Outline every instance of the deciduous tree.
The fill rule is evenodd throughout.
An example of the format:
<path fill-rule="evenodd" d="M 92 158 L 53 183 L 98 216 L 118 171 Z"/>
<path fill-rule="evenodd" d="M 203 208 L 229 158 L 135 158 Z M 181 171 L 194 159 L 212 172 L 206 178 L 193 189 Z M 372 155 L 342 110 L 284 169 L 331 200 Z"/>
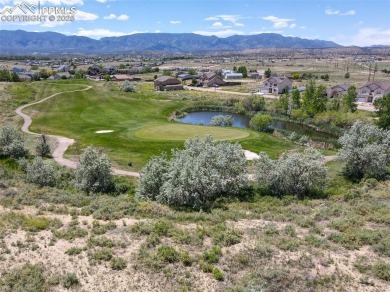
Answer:
<path fill-rule="evenodd" d="M 346 164 L 344 169 L 344 173 L 346 177 L 354 181 L 358 181 L 364 178 L 369 178 L 384 179 L 388 173 L 387 168 L 389 163 L 390 153 L 390 131 L 381 129 L 374 125 L 364 123 L 361 121 L 357 121 L 353 125 L 339 140 L 341 147 L 339 154 L 340 159 L 345 160 Z"/>
<path fill-rule="evenodd" d="M 76 186 L 87 193 L 93 192 L 94 193 L 108 193 L 114 190 L 114 185 L 112 176 L 111 171 L 111 166 L 109 161 L 106 155 L 99 152 L 96 148 L 89 147 L 84 150 L 84 152 L 80 155 L 79 164 L 76 170 Z"/>

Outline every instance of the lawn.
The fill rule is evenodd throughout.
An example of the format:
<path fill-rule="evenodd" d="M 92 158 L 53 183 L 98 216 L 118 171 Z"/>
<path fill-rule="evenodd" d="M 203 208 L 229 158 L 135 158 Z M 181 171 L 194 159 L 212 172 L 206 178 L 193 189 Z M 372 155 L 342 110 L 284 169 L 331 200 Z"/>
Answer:
<path fill-rule="evenodd" d="M 196 136 L 203 137 L 207 135 L 211 135 L 217 140 L 232 140 L 249 137 L 250 132 L 245 130 L 233 128 L 226 128 L 206 126 L 191 125 L 175 123 L 175 124 L 164 125 L 159 125 L 142 128 L 140 131 L 135 132 L 135 136 L 143 139 L 152 140 L 169 140 L 182 141 Z"/>
<path fill-rule="evenodd" d="M 234 140 L 242 144 L 244 149 L 256 152 L 266 151 L 271 157 L 275 158 L 285 151 L 298 146 L 268 134 L 242 129 L 184 125 L 168 121 L 168 117 L 176 110 L 193 105 L 197 102 L 186 96 L 187 92 L 183 91 L 176 93 L 184 98 L 172 97 L 170 93 L 155 92 L 138 84 L 138 93 L 126 93 L 118 91 L 115 86 L 110 83 L 102 82 L 87 83 L 83 81 L 78 87 L 82 89 L 88 84 L 94 87 L 87 91 L 61 94 L 40 104 L 25 109 L 33 118 L 31 129 L 36 132 L 60 135 L 73 138 L 77 141 L 66 153 L 67 156 L 79 155 L 84 148 L 90 145 L 102 148 L 109 156 L 114 164 L 124 168 L 128 168 L 127 163 L 132 162 L 133 170 L 139 170 L 151 156 L 165 152 L 170 153 L 171 148 L 179 148 L 183 146 L 183 141 L 187 138 L 209 134 L 220 140 Z M 49 93 L 78 89 L 77 86 L 66 81 L 60 81 L 56 83 L 39 83 L 39 91 Z M 96 134 L 100 130 L 111 130 L 114 132 L 103 134 Z M 33 86 L 38 83 L 33 83 L 28 86 Z M 40 98 L 47 96 L 40 94 Z M 49 87 L 45 90 L 45 84 Z"/>

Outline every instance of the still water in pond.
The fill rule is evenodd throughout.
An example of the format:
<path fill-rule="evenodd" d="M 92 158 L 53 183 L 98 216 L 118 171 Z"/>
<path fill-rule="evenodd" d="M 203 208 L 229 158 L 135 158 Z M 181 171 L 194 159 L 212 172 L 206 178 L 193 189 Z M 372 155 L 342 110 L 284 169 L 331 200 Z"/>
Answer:
<path fill-rule="evenodd" d="M 248 116 L 231 113 L 221 112 L 192 112 L 181 118 L 177 119 L 177 121 L 182 123 L 193 124 L 210 125 L 211 121 L 214 116 L 221 115 L 231 115 L 234 120 L 233 126 L 241 128 L 249 128 L 250 117 Z M 327 141 L 331 139 L 338 139 L 334 135 L 323 132 L 316 131 L 316 130 L 308 126 L 299 124 L 292 122 L 277 120 L 276 119 L 271 121 L 271 126 L 276 129 L 281 129 L 290 132 L 295 132 L 300 135 L 306 135 L 314 140 L 321 141 Z"/>

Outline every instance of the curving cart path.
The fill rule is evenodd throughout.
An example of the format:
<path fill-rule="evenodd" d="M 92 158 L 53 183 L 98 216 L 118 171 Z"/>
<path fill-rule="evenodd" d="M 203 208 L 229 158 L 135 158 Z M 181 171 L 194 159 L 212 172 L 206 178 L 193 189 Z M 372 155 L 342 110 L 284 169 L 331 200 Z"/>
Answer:
<path fill-rule="evenodd" d="M 54 150 L 52 154 L 54 160 L 59 164 L 66 167 L 75 169 L 77 166 L 77 162 L 64 158 L 64 154 L 70 145 L 74 144 L 75 140 L 73 139 L 55 135 L 46 135 L 49 137 L 53 138 L 57 141 L 58 145 Z M 49 96 L 39 101 L 24 105 L 16 109 L 16 113 L 24 120 L 21 130 L 25 133 L 36 136 L 42 134 L 32 132 L 28 129 L 32 122 L 32 118 L 23 112 L 24 109 L 30 106 L 38 104 L 58 95 L 65 93 L 77 92 L 89 90 L 93 86 L 87 86 L 86 88 L 77 90 L 59 92 Z M 137 172 L 134 172 L 117 169 L 112 169 L 113 174 L 117 175 L 138 177 L 141 175 Z"/>

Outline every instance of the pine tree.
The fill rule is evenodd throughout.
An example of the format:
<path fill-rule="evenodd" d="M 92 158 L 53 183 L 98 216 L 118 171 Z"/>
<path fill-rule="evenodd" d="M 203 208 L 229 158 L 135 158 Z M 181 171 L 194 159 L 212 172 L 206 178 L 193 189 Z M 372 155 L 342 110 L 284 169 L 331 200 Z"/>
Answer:
<path fill-rule="evenodd" d="M 42 134 L 39 139 L 38 143 L 36 147 L 36 155 L 42 157 L 50 157 L 51 155 L 51 148 L 49 144 L 48 143 L 47 138 L 45 134 Z"/>

